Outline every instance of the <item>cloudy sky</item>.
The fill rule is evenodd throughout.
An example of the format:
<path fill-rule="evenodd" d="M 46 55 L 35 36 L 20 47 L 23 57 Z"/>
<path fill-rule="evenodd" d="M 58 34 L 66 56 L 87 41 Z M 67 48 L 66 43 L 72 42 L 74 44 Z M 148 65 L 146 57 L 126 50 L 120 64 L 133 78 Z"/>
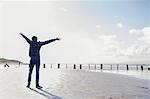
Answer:
<path fill-rule="evenodd" d="M 21 32 L 31 39 L 33 35 L 37 36 L 39 41 L 42 41 L 58 37 L 60 37 L 62 41 L 57 41 L 52 43 L 48 45 L 43 46 L 41 50 L 41 58 L 42 62 L 47 63 L 55 63 L 59 62 L 74 63 L 146 63 L 150 62 L 150 1 L 148 0 L 81 0 L 73 1 L 75 0 L 65 1 L 47 1 L 49 0 L 41 1 L 22 1 L 24 0 L 16 1 L 10 0 L 8 1 L 0 1 L 0 6 L 0 57 L 11 59 L 15 59 L 20 60 L 24 62 L 28 62 L 30 58 L 29 59 L 28 52 L 29 46 L 23 38 L 18 34 Z"/>

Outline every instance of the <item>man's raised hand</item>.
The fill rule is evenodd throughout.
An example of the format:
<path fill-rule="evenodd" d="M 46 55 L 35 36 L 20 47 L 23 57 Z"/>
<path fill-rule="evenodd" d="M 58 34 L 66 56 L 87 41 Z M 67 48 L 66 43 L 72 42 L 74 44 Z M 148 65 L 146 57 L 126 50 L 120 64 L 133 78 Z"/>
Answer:
<path fill-rule="evenodd" d="M 20 33 L 18 34 L 22 35 L 24 34 Z"/>
<path fill-rule="evenodd" d="M 57 37 L 56 40 L 61 40 L 61 39 Z"/>

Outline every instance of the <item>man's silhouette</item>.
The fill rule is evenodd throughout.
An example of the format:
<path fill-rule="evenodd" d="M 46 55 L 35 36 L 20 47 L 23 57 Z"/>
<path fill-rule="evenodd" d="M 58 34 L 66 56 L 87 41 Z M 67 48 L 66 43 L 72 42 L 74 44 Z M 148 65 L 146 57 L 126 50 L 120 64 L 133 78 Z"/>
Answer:
<path fill-rule="evenodd" d="M 59 38 L 53 39 L 48 40 L 43 42 L 39 42 L 37 41 L 37 37 L 35 36 L 32 37 L 32 40 L 28 39 L 26 36 L 21 33 L 19 34 L 30 44 L 29 55 L 31 59 L 30 60 L 29 68 L 28 81 L 28 85 L 27 86 L 29 89 L 31 81 L 31 77 L 34 65 L 36 65 L 36 88 L 40 89 L 41 88 L 43 87 L 39 85 L 39 76 L 40 62 L 40 49 L 42 46 L 50 43 L 57 40 L 61 40 Z"/>

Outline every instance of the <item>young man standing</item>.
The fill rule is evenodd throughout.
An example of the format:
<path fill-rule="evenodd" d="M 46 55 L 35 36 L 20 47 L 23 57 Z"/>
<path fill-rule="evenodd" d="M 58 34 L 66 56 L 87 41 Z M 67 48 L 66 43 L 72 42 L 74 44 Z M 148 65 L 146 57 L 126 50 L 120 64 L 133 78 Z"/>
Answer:
<path fill-rule="evenodd" d="M 36 65 L 36 88 L 40 89 L 41 88 L 43 87 L 39 85 L 39 76 L 40 62 L 40 50 L 42 46 L 50 43 L 57 40 L 61 40 L 59 38 L 53 39 L 48 40 L 43 42 L 37 41 L 39 39 L 35 36 L 33 36 L 32 39 L 33 40 L 31 40 L 21 33 L 19 34 L 29 43 L 30 47 L 29 51 L 29 55 L 31 59 L 30 60 L 29 68 L 28 81 L 27 87 L 29 88 L 30 86 L 31 81 L 31 77 L 34 65 Z"/>

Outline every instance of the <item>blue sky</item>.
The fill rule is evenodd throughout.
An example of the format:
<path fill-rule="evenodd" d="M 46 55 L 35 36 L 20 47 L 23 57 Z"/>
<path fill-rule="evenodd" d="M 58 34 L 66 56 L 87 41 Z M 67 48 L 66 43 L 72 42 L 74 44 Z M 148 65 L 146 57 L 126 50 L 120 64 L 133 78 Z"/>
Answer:
<path fill-rule="evenodd" d="M 57 42 L 47 45 L 41 49 L 41 56 L 42 62 L 51 63 L 61 62 L 78 63 L 88 63 L 92 62 L 99 63 L 99 62 L 104 63 L 149 63 L 150 53 L 150 30 L 149 9 L 150 4 L 149 0 L 109 0 L 89 1 L 91 0 L 85 1 L 35 1 L 25 1 L 4 1 L 0 2 L 0 8 L 2 8 L 0 11 L 0 34 L 2 38 L 0 43 L 1 57 L 13 59 L 17 59 L 25 62 L 29 62 L 28 51 L 28 45 L 19 35 L 20 31 L 30 38 L 34 35 L 38 36 L 39 40 L 46 40 L 51 38 L 60 37 L 61 41 Z M 13 52 L 16 51 L 16 53 Z"/>
<path fill-rule="evenodd" d="M 91 2 L 93 1 L 86 2 L 88 1 L 77 2 L 73 2 L 73 7 L 76 7 L 76 13 L 79 14 L 88 20 L 102 22 L 108 24 L 106 25 L 110 25 L 113 21 L 115 16 L 119 16 L 123 18 L 120 18 L 121 21 L 121 19 L 124 20 L 126 25 L 129 27 L 133 27 L 131 26 L 137 27 L 141 27 L 149 24 L 148 23 L 147 21 L 148 19 L 148 4 L 149 0 L 108 0 L 104 1 L 99 1 Z M 119 19 L 117 20 L 119 21 Z M 94 19 L 96 20 L 93 20 Z"/>

